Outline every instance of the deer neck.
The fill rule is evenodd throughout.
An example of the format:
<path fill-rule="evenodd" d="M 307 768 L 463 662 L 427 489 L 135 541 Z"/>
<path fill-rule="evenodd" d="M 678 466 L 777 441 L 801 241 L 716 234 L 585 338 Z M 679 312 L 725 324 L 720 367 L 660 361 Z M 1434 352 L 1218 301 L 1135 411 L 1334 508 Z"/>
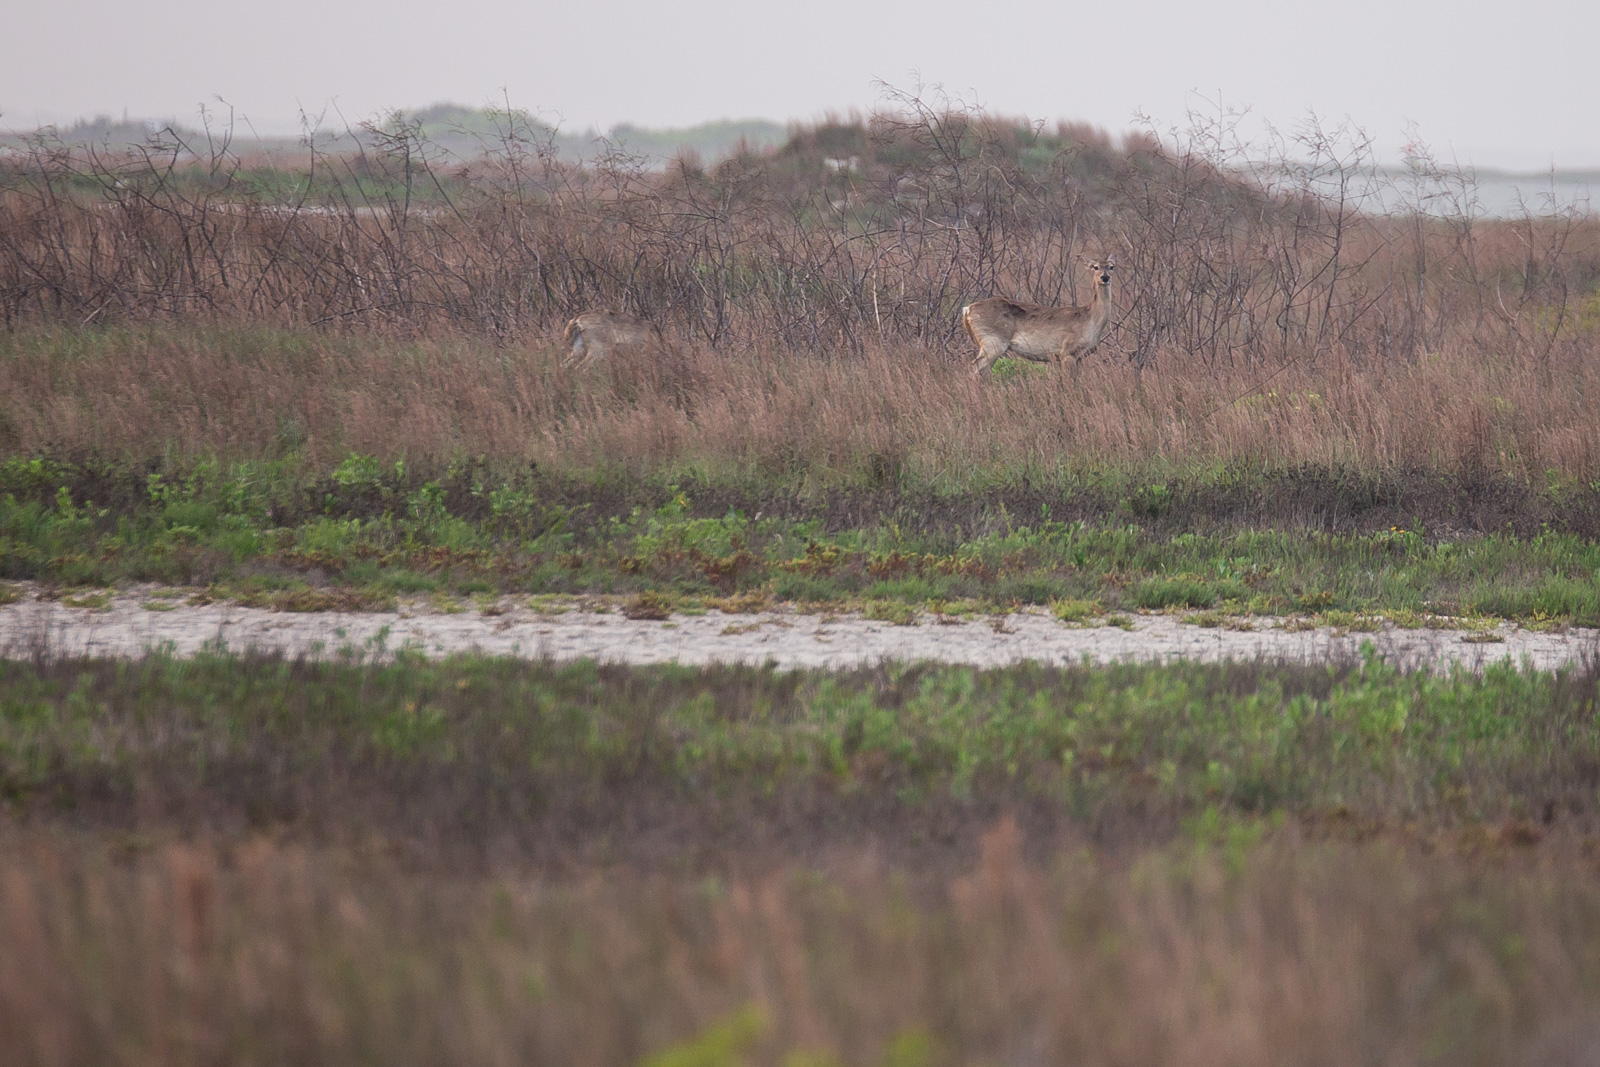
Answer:
<path fill-rule="evenodd" d="M 1094 286 L 1089 307 L 1090 319 L 1101 325 L 1109 318 L 1110 299 L 1109 294 L 1110 282 L 1101 283 L 1097 280 Z"/>

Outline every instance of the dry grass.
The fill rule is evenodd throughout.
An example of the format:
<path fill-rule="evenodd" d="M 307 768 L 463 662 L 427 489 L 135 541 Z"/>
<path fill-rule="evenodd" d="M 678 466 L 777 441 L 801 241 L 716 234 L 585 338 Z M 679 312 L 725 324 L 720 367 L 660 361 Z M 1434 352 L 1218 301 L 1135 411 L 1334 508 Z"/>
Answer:
<path fill-rule="evenodd" d="M 1517 842 L 1489 843 L 1500 861 L 1474 867 L 1449 858 L 1408 857 L 1389 844 L 1313 844 L 1280 834 L 1265 845 L 1154 852 L 1128 867 L 1081 853 L 1050 869 L 1026 860 L 1015 823 L 1000 822 L 959 874 L 906 878 L 865 853 L 839 853 L 819 871 L 788 866 L 720 878 L 661 874 L 422 871 L 375 851 L 312 849 L 256 837 L 232 842 L 93 847 L 23 832 L 5 835 L 9 862 L 0 874 L 0 1039 L 16 1067 L 185 1063 L 626 1065 L 700 1037 L 701 1064 L 778 1063 L 915 1064 L 1039 1062 L 1264 1065 L 1369 1062 L 1492 1064 L 1588 1062 L 1600 1032 L 1600 900 L 1588 866 L 1566 859 L 1528 866 Z"/>
<path fill-rule="evenodd" d="M 905 100 L 900 110 L 851 128 L 800 130 L 780 153 L 737 157 L 708 172 L 687 160 L 661 174 L 616 156 L 579 169 L 561 164 L 510 115 L 504 142 L 468 167 L 436 168 L 414 130 L 390 131 L 358 158 L 315 160 L 310 171 L 252 172 L 223 145 L 200 155 L 169 141 L 117 156 L 45 145 L 0 157 L 0 322 L 6 325 L 203 320 L 437 336 L 459 331 L 520 341 L 558 329 L 570 315 L 603 306 L 642 313 L 677 336 L 722 348 L 859 352 L 870 346 L 965 347 L 957 321 L 961 305 L 992 294 L 1056 304 L 1081 300 L 1082 258 L 1113 250 L 1121 263 L 1113 343 L 1140 364 L 1166 349 L 1206 366 L 1341 353 L 1386 360 L 1437 353 L 1457 329 L 1513 335 L 1518 350 L 1538 350 L 1594 310 L 1585 301 L 1600 277 L 1600 226 L 1583 213 L 1531 210 L 1518 220 L 1484 221 L 1465 180 L 1417 151 L 1403 179 L 1382 176 L 1360 131 L 1309 129 L 1293 143 L 1242 147 L 1205 122 L 1173 138 L 1128 137 L 1117 151 L 1102 134 L 1067 127 L 1043 138 L 1027 125 Z M 827 142 L 849 142 L 860 167 L 829 167 Z"/>
<path fill-rule="evenodd" d="M 1600 408 L 1585 399 L 1600 393 L 1595 335 L 1572 336 L 1539 356 L 1494 355 L 1482 340 L 1463 335 L 1425 359 L 1383 362 L 1333 355 L 1266 368 L 1203 368 L 1171 352 L 1142 369 L 1109 355 L 1087 362 L 1078 380 L 1051 371 L 1008 382 L 972 382 L 959 365 L 938 353 L 873 347 L 850 359 L 781 352 L 735 353 L 685 346 L 674 368 L 619 362 L 590 376 L 562 370 L 551 347 L 507 348 L 469 340 L 404 343 L 261 331 L 150 328 L 99 333 L 22 332 L 0 336 L 0 438 L 9 452 L 161 459 L 176 454 L 259 460 L 298 451 L 326 470 L 352 451 L 415 463 L 478 454 L 562 473 L 619 468 L 641 473 L 698 469 L 717 476 L 830 484 L 899 480 L 954 487 L 1110 466 L 1151 470 L 1230 464 L 1281 468 L 1309 464 L 1370 470 L 1420 469 L 1529 478 L 1591 479 L 1600 474 Z"/>
<path fill-rule="evenodd" d="M 1227 784 L 1311 758 L 1302 743 L 1261 764 L 1250 753 L 1288 719 L 1277 705 L 1223 694 L 1195 707 L 1253 716 L 1239 752 L 1201 752 L 1233 735 L 1184 726 L 1185 761 L 1073 739 L 1039 773 L 1114 777 L 1119 789 L 1022 793 L 1014 755 L 962 795 L 919 806 L 908 698 L 848 704 L 872 728 L 776 793 L 769 763 L 833 722 L 803 724 L 783 746 L 739 750 L 716 716 L 787 730 L 761 686 L 735 687 L 662 726 L 659 692 L 613 677 L 619 733 L 584 728 L 600 685 L 559 704 L 468 673 L 429 696 L 388 689 L 425 665 L 386 667 L 329 706 L 290 667 L 204 689 L 205 664 L 169 666 L 180 695 L 165 718 L 142 696 L 100 701 L 123 667 L 66 664 L 61 701 L 0 693 L 17 783 L 0 815 L 0 1046 L 17 1065 L 631 1063 L 677 1046 L 683 1063 L 846 1064 L 1590 1062 L 1600 1043 L 1600 896 L 1584 827 L 1592 823 L 1592 694 L 1572 695 L 1518 747 L 1495 712 L 1438 733 L 1472 773 L 1382 764 L 1411 754 L 1420 719 L 1383 694 L 1343 705 L 1352 747 L 1324 715 L 1303 720 L 1328 753 L 1281 781 L 1315 783 L 1337 755 L 1370 811 L 1295 804 L 1264 818 Z M 1046 165 L 1030 132 L 910 101 L 861 128 L 804 131 L 779 155 L 652 175 L 617 159 L 577 172 L 516 135 L 471 173 L 435 173 L 403 129 L 372 154 L 258 188 L 225 151 L 194 163 L 175 149 L 97 160 L 41 147 L 0 170 L 0 458 L 97 456 L 175 475 L 192 459 L 285 460 L 291 480 L 359 453 L 433 473 L 464 457 L 566 473 L 624 472 L 795 487 L 912 484 L 956 491 L 1118 468 L 1150 477 L 1217 466 L 1462 473 L 1559 487 L 1600 478 L 1599 224 L 1573 214 L 1486 223 L 1471 212 L 1372 214 L 1324 195 L 1371 163 L 1339 138 L 1307 138 L 1310 159 L 1246 164 L 1208 129 L 1171 145 L 1063 129 Z M 994 292 L 1046 302 L 1072 301 L 1080 256 L 1105 249 L 1119 253 L 1116 327 L 1079 377 L 1024 368 L 974 383 L 955 321 L 962 303 Z M 552 334 L 571 313 L 605 305 L 646 313 L 675 340 L 662 355 L 579 372 L 560 368 Z M 1038 756 L 1043 727 L 1116 706 L 1057 695 L 990 740 Z M 1400 826 L 1428 791 L 1444 816 L 1412 838 Z M 1162 711 L 1128 736 L 1153 746 L 1184 721 Z M 665 772 L 686 775 L 681 805 L 655 803 L 649 787 Z M 916 705 L 954 728 L 959 685 Z M 972 839 L 1008 807 L 1047 826 L 1030 841 L 1006 818 Z M 1452 181 L 1420 167 L 1414 206 Z M 728 612 L 759 607 L 759 591 L 706 602 Z M 350 760 L 323 733 L 362 729 Z M 885 666 L 869 691 L 912 684 Z M 864 161 L 845 172 L 822 162 L 843 150 Z M 561 746 L 605 743 L 586 763 Z M 1179 784 L 1193 809 L 1159 801 Z"/>
<path fill-rule="evenodd" d="M 1600 1027 L 1600 889 L 1595 880 L 1595 674 L 1400 675 L 1374 664 L 1346 671 L 1255 664 L 981 672 L 886 665 L 843 674 L 788 674 L 752 668 L 621 668 L 466 659 L 334 665 L 251 658 L 49 660 L 0 664 L 0 1033 L 8 1065 L 633 1063 L 698 1035 L 748 1046 L 680 1063 L 794 1065 L 799 1050 L 847 1064 L 1119 1063 L 1266 1064 L 1587 1062 Z"/>
<path fill-rule="evenodd" d="M 897 96 L 898 113 L 800 131 L 780 153 L 738 157 L 708 172 L 687 161 L 659 174 L 614 157 L 577 169 L 558 163 L 516 115 L 493 152 L 467 169 L 435 170 L 412 128 L 370 131 L 378 147 L 307 173 L 256 174 L 224 149 L 199 157 L 171 143 L 116 157 L 41 146 L 0 160 L 0 452 L 261 456 L 307 449 L 322 464 L 354 451 L 409 460 L 483 454 L 560 469 L 688 467 L 839 482 L 912 476 L 929 484 L 1042 475 L 1064 467 L 1233 463 L 1414 468 L 1592 479 L 1599 471 L 1594 352 L 1600 340 L 1600 221 L 1572 211 L 1483 220 L 1462 180 L 1419 152 L 1379 213 L 1365 189 L 1380 178 L 1358 132 L 1309 130 L 1295 143 L 1249 152 L 1206 123 L 1176 138 L 1128 137 L 1120 148 L 1090 129 L 1041 129 Z M 1106 249 L 1120 257 L 1112 328 L 1079 381 L 1025 367 L 975 385 L 960 372 L 972 355 L 957 323 L 962 304 L 993 293 L 1057 304 L 1081 298 L 1081 259 Z M 570 314 L 604 305 L 643 313 L 670 337 L 664 352 L 576 375 L 556 367 L 553 337 Z M 847 171 L 824 162 L 834 150 L 859 159 Z"/>

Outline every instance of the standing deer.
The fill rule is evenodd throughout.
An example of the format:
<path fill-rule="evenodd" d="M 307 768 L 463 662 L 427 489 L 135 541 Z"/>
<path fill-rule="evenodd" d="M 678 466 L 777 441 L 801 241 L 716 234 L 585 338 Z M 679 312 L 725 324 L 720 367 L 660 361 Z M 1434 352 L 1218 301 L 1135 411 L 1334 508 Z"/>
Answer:
<path fill-rule="evenodd" d="M 971 371 L 979 378 L 1001 357 L 1010 354 L 1037 362 L 1064 362 L 1070 355 L 1075 373 L 1079 362 L 1097 347 L 1110 317 L 1110 284 L 1115 258 L 1108 256 L 1088 264 L 1096 278 L 1091 302 L 1086 306 L 1051 307 L 1020 303 L 998 297 L 978 301 L 962 309 L 962 323 L 979 350 Z"/>
<path fill-rule="evenodd" d="M 659 328 L 649 322 L 625 313 L 602 310 L 581 313 L 569 321 L 563 333 L 563 343 L 571 348 L 563 362 L 567 366 L 585 366 L 605 358 L 613 352 L 622 350 L 643 351 L 662 348 L 664 344 Z"/>

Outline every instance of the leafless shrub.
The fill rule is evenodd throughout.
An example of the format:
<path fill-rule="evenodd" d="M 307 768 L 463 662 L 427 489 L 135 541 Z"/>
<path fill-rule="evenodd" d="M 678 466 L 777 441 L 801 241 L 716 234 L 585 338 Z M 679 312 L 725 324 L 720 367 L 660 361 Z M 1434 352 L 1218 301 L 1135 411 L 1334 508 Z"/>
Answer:
<path fill-rule="evenodd" d="M 467 166 L 444 160 L 402 115 L 369 127 L 357 154 L 328 159 L 308 143 L 303 170 L 247 168 L 224 135 L 201 147 L 165 135 L 124 156 L 75 150 L 40 139 L 0 167 L 0 313 L 7 324 L 201 318 L 421 334 L 464 330 L 506 339 L 553 330 L 579 311 L 607 306 L 642 314 L 716 348 L 761 346 L 859 352 L 870 342 L 944 350 L 957 341 L 956 310 L 977 297 L 999 294 L 1049 305 L 1079 302 L 1072 266 L 1088 248 L 1118 250 L 1128 286 L 1117 339 L 1124 354 L 1143 366 L 1157 350 L 1178 350 L 1207 366 L 1238 360 L 1264 366 L 1341 351 L 1355 357 L 1410 357 L 1431 347 L 1441 328 L 1468 312 L 1487 346 L 1540 353 L 1570 324 L 1569 301 L 1600 273 L 1595 226 L 1585 214 L 1528 210 L 1516 221 L 1481 220 L 1466 182 L 1418 147 L 1398 182 L 1379 173 L 1361 130 L 1312 122 L 1257 147 L 1240 140 L 1233 115 L 1193 116 L 1187 129 L 1131 135 L 1117 151 L 1102 133 L 995 118 L 958 102 L 890 91 L 889 108 L 867 120 L 802 130 L 776 154 L 739 156 L 710 168 L 687 156 L 661 172 L 619 151 L 579 168 L 562 164 L 536 125 L 509 109 L 483 157 Z"/>
<path fill-rule="evenodd" d="M 1468 180 L 1415 146 L 1399 180 L 1378 172 L 1361 131 L 1311 122 L 1260 147 L 1245 143 L 1226 112 L 1122 140 L 1070 126 L 1053 131 L 904 93 L 883 114 L 799 130 L 784 149 L 707 166 L 688 156 L 659 173 L 620 151 L 568 167 L 527 118 L 508 110 L 483 158 L 467 166 L 442 162 L 403 116 L 371 129 L 361 153 L 329 159 L 309 144 L 301 170 L 247 168 L 223 136 L 202 147 L 162 136 L 128 156 L 86 153 L 39 140 L 0 165 L 0 310 L 14 354 L 0 364 L 0 444 L 24 451 L 111 448 L 158 455 L 171 444 L 240 457 L 281 452 L 279 438 L 326 460 L 347 449 L 390 455 L 488 454 L 562 466 L 617 463 L 640 469 L 708 459 L 829 479 L 1000 469 L 1045 477 L 1067 466 L 1148 458 L 1407 466 L 1591 478 L 1600 465 L 1593 385 L 1600 228 L 1589 214 L 1545 206 L 1505 221 L 1482 218 Z M 990 293 L 1046 304 L 1082 303 L 1081 258 L 1102 248 L 1118 252 L 1118 293 L 1108 334 L 1077 385 L 1037 374 L 1015 387 L 974 388 L 956 379 L 968 352 L 958 309 Z M 661 325 L 667 344 L 580 374 L 560 370 L 545 343 L 575 314 L 598 306 L 624 310 Z M 48 333 L 88 323 L 97 334 L 63 375 L 72 333 Z M 434 353 L 421 366 L 391 340 Z M 290 327 L 292 344 L 259 328 Z"/>

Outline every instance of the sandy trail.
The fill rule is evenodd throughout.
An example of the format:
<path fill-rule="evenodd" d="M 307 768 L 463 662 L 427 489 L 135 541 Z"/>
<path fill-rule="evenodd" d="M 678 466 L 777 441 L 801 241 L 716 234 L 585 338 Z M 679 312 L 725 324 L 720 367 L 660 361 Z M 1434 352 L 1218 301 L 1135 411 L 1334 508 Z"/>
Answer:
<path fill-rule="evenodd" d="M 123 590 L 101 611 L 36 598 L 30 589 L 20 600 L 0 608 L 0 654 L 134 657 L 160 647 L 184 657 L 208 647 L 322 657 L 358 652 L 371 657 L 405 647 L 431 657 L 463 652 L 564 660 L 587 658 L 620 663 L 768 663 L 787 668 L 846 668 L 888 660 L 945 662 L 987 667 L 1027 661 L 1061 664 L 1149 661 L 1255 659 L 1313 663 L 1354 659 L 1369 640 L 1383 658 L 1405 669 L 1456 664 L 1475 670 L 1505 660 L 1546 670 L 1600 658 L 1600 630 L 1538 633 L 1504 623 L 1493 633 L 1501 641 L 1472 641 L 1462 631 L 1387 628 L 1376 634 L 1284 629 L 1280 620 L 1254 619 L 1255 631 L 1201 628 L 1167 615 L 1132 615 L 1132 631 L 1108 625 L 1067 626 L 1041 610 L 943 623 L 924 613 L 918 625 L 900 626 L 853 616 L 820 616 L 781 611 L 729 616 L 716 611 L 662 621 L 629 620 L 618 614 L 579 610 L 544 615 L 505 600 L 505 614 L 445 613 L 417 605 L 394 612 L 285 613 L 220 604 L 149 610 L 150 590 Z"/>

